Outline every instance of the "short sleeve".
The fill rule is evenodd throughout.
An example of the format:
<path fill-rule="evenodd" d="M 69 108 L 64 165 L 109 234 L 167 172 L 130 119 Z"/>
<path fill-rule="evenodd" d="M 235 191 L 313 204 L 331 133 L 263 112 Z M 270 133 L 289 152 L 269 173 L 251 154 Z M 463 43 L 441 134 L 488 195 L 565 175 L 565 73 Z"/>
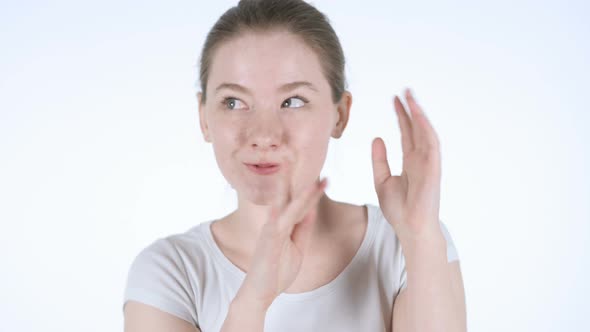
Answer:
<path fill-rule="evenodd" d="M 450 262 L 457 260 L 459 260 L 458 253 L 455 246 L 449 231 L 443 222 L 439 221 L 443 235 L 445 238 L 447 245 L 447 261 Z M 406 287 L 407 281 L 407 277 L 405 259 L 403 253 L 400 257 L 400 263 L 399 261 L 400 266 L 399 270 L 401 271 L 400 278 L 400 291 Z"/>
<path fill-rule="evenodd" d="M 173 243 L 165 238 L 156 241 L 145 248 L 135 257 L 128 272 L 127 281 L 124 293 L 123 309 L 126 302 L 132 300 L 150 305 L 180 318 L 198 326 L 194 297 L 182 259 Z"/>

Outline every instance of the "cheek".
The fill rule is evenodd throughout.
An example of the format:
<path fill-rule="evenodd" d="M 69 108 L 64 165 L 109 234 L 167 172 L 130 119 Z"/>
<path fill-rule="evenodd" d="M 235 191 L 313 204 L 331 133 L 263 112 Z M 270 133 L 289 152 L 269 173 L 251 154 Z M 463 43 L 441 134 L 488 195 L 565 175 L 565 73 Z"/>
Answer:
<path fill-rule="evenodd" d="M 209 123 L 210 133 L 215 150 L 221 152 L 233 149 L 239 141 L 243 131 L 238 121 L 229 121 L 218 116 Z"/>
<path fill-rule="evenodd" d="M 232 126 L 215 124 L 217 125 L 211 127 L 210 133 L 215 157 L 219 168 L 226 178 L 235 172 L 234 171 L 235 166 L 233 160 L 235 156 L 236 150 L 239 145 L 238 143 L 240 139 L 240 131 Z"/>
<path fill-rule="evenodd" d="M 327 121 L 323 119 L 320 122 L 319 118 L 318 121 L 307 122 L 306 126 L 299 129 L 296 135 L 296 141 L 295 145 L 299 151 L 300 155 L 300 162 L 304 163 L 303 167 L 307 169 L 311 172 L 317 173 L 312 176 L 317 176 L 321 170 L 326 157 L 330 138 L 331 128 Z"/>
<path fill-rule="evenodd" d="M 318 171 L 322 168 L 326 158 L 327 154 L 329 139 L 325 138 L 323 139 L 319 139 L 315 141 L 310 142 L 310 144 L 306 146 L 306 155 L 307 153 L 306 160 L 312 165 L 314 165 L 314 169 Z"/>
<path fill-rule="evenodd" d="M 332 130 L 332 120 L 329 116 L 322 114 L 322 116 L 314 117 L 314 119 L 307 119 L 305 122 L 298 125 L 297 132 L 298 140 L 307 148 L 314 150 L 319 150 L 324 149 L 327 147 Z"/>

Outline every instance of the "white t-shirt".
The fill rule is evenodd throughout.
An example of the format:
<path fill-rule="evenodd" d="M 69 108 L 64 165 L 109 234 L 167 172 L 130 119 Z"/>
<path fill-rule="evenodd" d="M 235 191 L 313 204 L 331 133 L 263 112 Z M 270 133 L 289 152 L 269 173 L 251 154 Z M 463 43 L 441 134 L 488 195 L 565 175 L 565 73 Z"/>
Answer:
<path fill-rule="evenodd" d="M 317 331 L 389 331 L 394 299 L 406 283 L 405 263 L 400 244 L 392 227 L 383 216 L 379 206 L 367 204 L 368 224 L 361 246 L 348 266 L 331 282 L 308 292 L 293 294 L 281 293 L 266 312 L 264 332 Z M 226 257 L 213 239 L 210 227 L 212 220 L 197 225 L 185 232 L 158 239 L 141 251 L 131 265 L 124 294 L 124 302 L 132 300 L 147 304 L 181 318 L 200 328 L 204 332 L 218 332 L 227 316 L 229 306 L 243 281 L 246 274 Z M 449 262 L 459 258 L 451 237 L 444 224 L 440 222 L 441 228 L 447 241 L 447 257 Z"/>

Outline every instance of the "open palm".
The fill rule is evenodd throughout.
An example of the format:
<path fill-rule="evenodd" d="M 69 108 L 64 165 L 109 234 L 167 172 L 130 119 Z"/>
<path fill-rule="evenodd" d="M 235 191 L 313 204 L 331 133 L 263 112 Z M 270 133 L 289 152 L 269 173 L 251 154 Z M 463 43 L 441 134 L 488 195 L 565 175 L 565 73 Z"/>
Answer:
<path fill-rule="evenodd" d="M 398 97 L 394 97 L 394 103 L 402 138 L 403 165 L 401 175 L 391 175 L 385 145 L 381 138 L 374 139 L 372 145 L 372 160 L 375 190 L 378 196 L 380 207 L 385 217 L 394 228 L 398 237 L 404 242 L 423 235 L 430 234 L 438 229 L 440 198 L 441 164 L 439 141 L 435 132 L 427 118 L 409 90 L 406 88 L 405 94 L 410 113 L 409 115 Z"/>

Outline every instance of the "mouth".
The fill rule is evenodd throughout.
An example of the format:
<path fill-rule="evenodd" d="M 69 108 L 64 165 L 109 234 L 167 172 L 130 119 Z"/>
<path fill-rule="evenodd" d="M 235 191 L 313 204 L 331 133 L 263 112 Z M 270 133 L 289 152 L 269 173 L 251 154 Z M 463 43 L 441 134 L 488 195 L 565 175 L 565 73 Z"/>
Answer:
<path fill-rule="evenodd" d="M 245 164 L 248 168 L 250 170 L 257 174 L 262 175 L 267 175 L 272 174 L 278 171 L 280 167 L 280 165 L 275 163 L 267 163 L 253 164 L 249 164 L 245 163 Z"/>

